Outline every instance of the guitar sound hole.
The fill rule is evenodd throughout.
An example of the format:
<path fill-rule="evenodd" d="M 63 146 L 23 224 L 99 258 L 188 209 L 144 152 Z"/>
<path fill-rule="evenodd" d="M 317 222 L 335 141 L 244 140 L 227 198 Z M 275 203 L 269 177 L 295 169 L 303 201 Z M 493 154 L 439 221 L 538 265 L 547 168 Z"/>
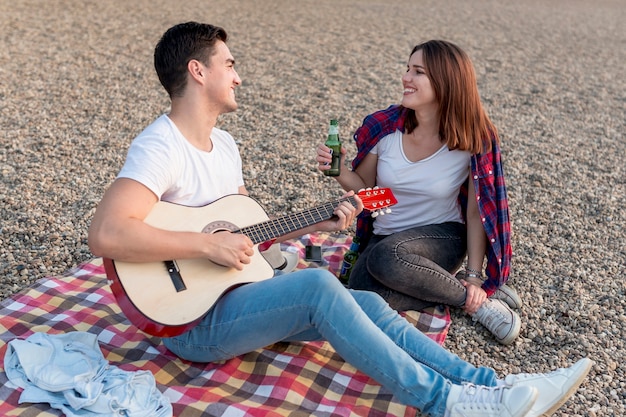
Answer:
<path fill-rule="evenodd" d="M 208 224 L 202 229 L 202 233 L 206 233 L 210 234 L 222 231 L 234 231 L 239 229 L 235 224 L 225 221 L 216 221 Z"/>

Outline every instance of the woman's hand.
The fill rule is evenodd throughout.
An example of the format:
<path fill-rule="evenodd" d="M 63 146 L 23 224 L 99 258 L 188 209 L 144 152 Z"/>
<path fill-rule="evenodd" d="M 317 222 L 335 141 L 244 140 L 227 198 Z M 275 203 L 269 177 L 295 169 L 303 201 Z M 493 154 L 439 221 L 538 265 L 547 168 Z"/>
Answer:
<path fill-rule="evenodd" d="M 466 312 L 471 315 L 475 314 L 480 307 L 485 301 L 487 297 L 486 292 L 481 288 L 482 282 L 479 280 L 473 280 L 470 278 L 459 280 L 465 287 L 467 292 L 465 305 L 463 309 Z"/>
<path fill-rule="evenodd" d="M 331 168 L 332 157 L 331 150 L 324 144 L 322 143 L 318 145 L 316 152 L 316 161 L 318 164 L 318 169 L 321 171 L 325 171 Z M 343 168 L 345 162 L 346 150 L 342 145 L 341 150 L 341 155 L 340 164 Z"/>

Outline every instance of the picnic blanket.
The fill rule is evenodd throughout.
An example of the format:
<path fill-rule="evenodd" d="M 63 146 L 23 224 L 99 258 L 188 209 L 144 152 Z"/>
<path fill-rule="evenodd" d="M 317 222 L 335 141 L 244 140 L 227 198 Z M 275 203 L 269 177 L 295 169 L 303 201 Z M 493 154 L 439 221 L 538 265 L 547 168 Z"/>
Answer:
<path fill-rule="evenodd" d="M 279 343 L 220 363 L 200 364 L 181 360 L 169 352 L 157 337 L 146 335 L 130 324 L 117 305 L 108 285 L 101 259 L 96 258 L 69 271 L 64 276 L 41 279 L 31 286 L 0 303 L 0 358 L 4 358 L 8 342 L 16 338 L 24 339 L 35 332 L 58 333 L 84 331 L 97 335 L 99 346 L 109 363 L 127 371 L 148 370 L 154 374 L 158 389 L 171 400 L 175 417 L 244 416 L 264 417 L 285 416 L 370 416 L 377 417 L 416 416 L 416 409 L 399 404 L 390 392 L 370 378 L 342 360 L 327 342 Z M 334 272 L 338 269 L 351 237 L 344 235 L 313 234 L 283 244 L 281 249 L 300 253 L 298 268 L 324 267 Z M 43 404 L 18 404 L 21 389 L 11 385 L 1 367 L 0 378 L 0 415 L 30 417 L 62 416 L 61 412 Z M 449 311 L 444 308 L 434 308 L 422 313 L 412 312 L 403 313 L 407 319 L 439 343 L 443 343 L 450 323 Z M 308 243 L 323 246 L 323 261 L 321 265 L 304 262 L 304 248 Z"/>

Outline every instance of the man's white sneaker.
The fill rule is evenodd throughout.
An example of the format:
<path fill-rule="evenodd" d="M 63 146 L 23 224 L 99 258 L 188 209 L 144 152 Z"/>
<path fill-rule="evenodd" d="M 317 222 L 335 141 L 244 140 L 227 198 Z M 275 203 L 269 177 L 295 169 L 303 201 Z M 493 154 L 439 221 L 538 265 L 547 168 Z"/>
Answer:
<path fill-rule="evenodd" d="M 538 394 L 535 388 L 528 386 L 511 387 L 507 386 L 492 387 L 480 386 L 469 383 L 465 383 L 462 385 L 452 385 L 447 399 L 444 417 L 523 417 L 530 410 Z"/>
<path fill-rule="evenodd" d="M 489 298 L 492 299 L 497 299 L 505 302 L 510 308 L 515 309 L 520 309 L 522 306 L 522 301 L 516 290 L 513 288 L 504 284 Z"/>
<path fill-rule="evenodd" d="M 506 385 L 512 387 L 531 386 L 537 389 L 539 393 L 536 401 L 527 416 L 528 417 L 549 416 L 567 401 L 575 392 L 589 372 L 594 363 L 593 361 L 587 358 L 583 358 L 568 368 L 561 368 L 552 372 L 544 374 L 516 374 L 508 375 L 504 381 Z"/>
<path fill-rule="evenodd" d="M 493 334 L 498 342 L 507 345 L 511 343 L 518 337 L 521 326 L 521 321 L 519 316 L 509 308 L 507 304 L 500 300 L 486 299 L 476 313 L 472 316 L 474 320 L 479 322 Z"/>

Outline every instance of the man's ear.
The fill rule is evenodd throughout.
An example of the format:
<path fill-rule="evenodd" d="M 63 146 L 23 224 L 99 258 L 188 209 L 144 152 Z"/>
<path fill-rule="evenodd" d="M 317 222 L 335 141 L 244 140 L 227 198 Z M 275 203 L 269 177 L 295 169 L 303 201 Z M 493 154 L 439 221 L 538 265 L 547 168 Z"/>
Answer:
<path fill-rule="evenodd" d="M 198 82 L 203 82 L 205 75 L 206 77 L 206 72 L 207 68 L 198 60 L 193 59 L 188 62 L 187 68 L 189 73 L 192 78 Z"/>

